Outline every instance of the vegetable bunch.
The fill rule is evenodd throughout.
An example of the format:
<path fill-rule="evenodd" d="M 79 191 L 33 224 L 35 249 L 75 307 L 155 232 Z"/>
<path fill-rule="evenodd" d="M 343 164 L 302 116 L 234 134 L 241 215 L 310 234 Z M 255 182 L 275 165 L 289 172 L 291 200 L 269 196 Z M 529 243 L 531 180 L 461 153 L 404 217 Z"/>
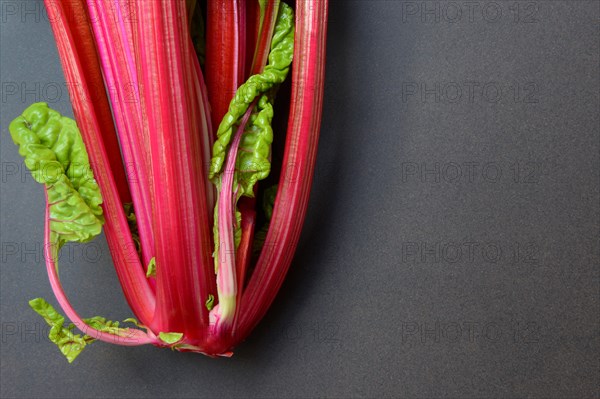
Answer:
<path fill-rule="evenodd" d="M 216 356 L 230 356 L 233 347 L 242 341 L 261 319 L 277 294 L 295 251 L 307 206 L 317 148 L 323 92 L 327 0 L 297 0 L 294 6 L 275 0 L 128 0 L 45 0 L 66 80 L 78 83 L 69 87 L 76 122 L 41 103 L 30 105 L 8 128 L 35 180 L 45 186 L 46 199 L 45 244 L 47 271 L 52 289 L 70 323 L 41 297 L 29 303 L 51 325 L 50 336 L 70 362 L 94 339 L 129 346 L 148 344 Z M 121 286 L 135 318 L 126 319 L 127 326 L 101 317 L 81 318 L 69 301 L 58 278 L 58 253 L 66 242 L 88 242 L 101 233 L 103 228 Z M 272 142 L 285 141 L 282 165 L 272 165 Z M 278 114 L 289 114 L 286 131 L 274 130 L 272 120 Z M 261 188 L 259 182 L 280 169 L 278 185 Z M 289 111 L 275 108 L 277 94 L 289 96 Z M 278 89 L 291 74 L 291 95 Z"/>

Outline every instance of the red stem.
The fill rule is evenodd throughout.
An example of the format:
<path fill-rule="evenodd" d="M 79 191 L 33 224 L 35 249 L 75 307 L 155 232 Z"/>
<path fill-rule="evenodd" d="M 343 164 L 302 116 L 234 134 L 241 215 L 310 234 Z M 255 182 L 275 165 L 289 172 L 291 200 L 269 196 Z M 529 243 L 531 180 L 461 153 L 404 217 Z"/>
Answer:
<path fill-rule="evenodd" d="M 246 57 L 244 77 L 246 80 L 251 74 L 251 73 L 255 51 L 258 39 L 260 24 L 260 11 L 259 2 L 256 0 L 246 2 L 246 13 L 247 17 L 246 26 Z"/>
<path fill-rule="evenodd" d="M 238 289 L 236 253 L 234 234 L 234 224 L 236 197 L 233 185 L 238 148 L 245 128 L 257 102 L 255 99 L 245 113 L 237 129 L 229 148 L 226 162 L 221 178 L 221 189 L 218 202 L 218 223 L 219 239 L 218 254 L 217 283 L 219 304 L 211 311 L 214 321 L 211 325 L 211 335 L 224 339 L 232 330 L 235 317 L 237 313 L 237 303 Z"/>
<path fill-rule="evenodd" d="M 113 122 L 106 114 L 108 104 L 105 95 L 99 95 L 98 101 L 90 101 L 90 91 L 94 84 L 101 82 L 100 68 L 89 25 L 89 20 L 73 19 L 74 15 L 87 15 L 84 0 L 75 0 L 67 2 L 57 2 L 46 0 L 47 7 L 65 76 L 69 82 L 80 82 L 82 90 L 75 90 L 70 86 L 70 94 L 76 119 L 89 155 L 92 169 L 102 194 L 104 214 L 106 219 L 104 229 L 117 274 L 127 300 L 136 317 L 145 325 L 152 327 L 152 316 L 154 311 L 155 299 L 139 261 L 124 212 L 122 201 L 130 200 L 128 196 L 122 197 L 119 192 L 124 190 L 123 169 L 118 148 L 113 142 L 117 139 L 114 135 Z"/>
<path fill-rule="evenodd" d="M 243 294 L 246 275 L 251 259 L 253 241 L 256 218 L 256 212 L 254 209 L 255 201 L 241 202 L 240 200 L 239 205 L 241 216 L 241 238 L 236 257 L 237 281 L 238 292 L 237 296 L 236 315 L 234 319 L 234 323 L 232 335 L 235 336 L 237 333 L 237 326 L 239 319 L 239 315 L 241 300 Z"/>
<path fill-rule="evenodd" d="M 67 1 L 45 0 L 45 5 L 57 45 L 61 63 L 67 79 L 67 84 L 72 102 L 74 113 L 80 129 L 90 129 L 92 125 L 102 128 L 102 139 L 109 152 L 107 156 L 117 187 L 122 202 L 132 202 L 120 153 L 119 144 L 113 122 L 112 115 L 105 89 L 99 60 L 90 26 L 91 22 L 85 7 L 85 0 L 73 0 Z M 82 113 L 84 106 L 86 114 Z"/>
<path fill-rule="evenodd" d="M 244 1 L 238 0 L 209 0 L 207 4 L 206 56 L 204 69 L 206 74 L 206 80 L 211 111 L 212 126 L 217 127 L 228 110 L 229 104 L 239 86 L 244 82 L 244 54 L 243 49 L 245 30 L 245 21 L 240 19 L 245 12 Z"/>
<path fill-rule="evenodd" d="M 145 267 L 155 255 L 155 247 L 153 229 L 153 206 L 151 194 L 154 190 L 149 145 L 143 134 L 145 120 L 142 116 L 138 78 L 133 53 L 133 44 L 132 21 L 124 21 L 120 5 L 104 0 L 87 0 L 90 14 L 95 22 L 93 26 L 106 82 L 110 93 L 124 159 L 131 177 L 130 184 L 142 252 L 142 262 Z"/>
<path fill-rule="evenodd" d="M 190 49 L 193 66 L 195 73 L 194 86 L 198 94 L 194 99 L 199 103 L 193 109 L 200 109 L 199 115 L 201 126 L 201 131 L 206 133 L 201 135 L 200 139 L 202 148 L 202 159 L 207 160 L 204 164 L 203 172 L 206 180 L 206 197 L 207 204 L 209 225 L 213 224 L 213 210 L 216 203 L 216 188 L 212 182 L 208 179 L 210 164 L 209 160 L 211 159 L 214 133 L 210 113 L 210 105 L 208 99 L 207 89 L 199 62 L 192 43 L 190 40 Z M 209 278 L 207 275 L 205 278 Z"/>
<path fill-rule="evenodd" d="M 190 340 L 203 339 L 208 323 L 208 313 L 204 305 L 214 283 L 201 277 L 208 270 L 212 269 L 211 254 L 212 250 L 206 204 L 206 185 L 200 137 L 209 132 L 201 131 L 200 123 L 194 123 L 193 115 L 202 111 L 194 108 L 196 104 L 192 74 L 196 73 L 191 57 L 185 2 L 179 1 L 136 1 L 141 65 L 141 77 L 149 125 L 147 134 L 150 141 L 154 179 L 156 188 L 153 194 L 156 207 L 155 222 L 156 261 L 157 267 L 157 306 L 155 314 L 155 321 L 162 331 L 181 332 Z"/>
<path fill-rule="evenodd" d="M 261 25 L 259 20 L 257 40 L 252 63 L 250 74 L 258 74 L 262 72 L 267 62 L 274 30 L 278 14 L 280 1 L 278 0 L 272 0 L 267 3 L 264 12 Z"/>
<path fill-rule="evenodd" d="M 238 337 L 244 338 L 264 315 L 274 299 L 280 287 L 291 262 L 299 238 L 307 207 L 315 162 L 321 117 L 324 77 L 327 12 L 328 4 L 327 0 L 305 0 L 297 2 L 294 59 L 292 70 L 292 99 L 282 171 L 272 217 L 264 246 L 242 299 Z"/>
<path fill-rule="evenodd" d="M 256 6 L 254 11 L 258 13 L 258 21 L 256 27 L 257 31 L 254 39 L 255 43 L 253 62 L 251 63 L 250 75 L 262 73 L 267 62 L 270 50 L 272 38 L 276 22 L 280 1 L 276 0 L 267 2 L 261 22 L 260 9 L 257 2 L 250 2 Z M 251 258 L 252 242 L 254 234 L 254 227 L 256 197 L 242 197 L 239 202 L 239 207 L 242 218 L 242 222 L 245 220 L 253 220 L 252 224 L 242 228 L 242 242 L 248 242 L 251 244 L 244 246 L 239 246 L 237 256 L 243 259 L 241 265 L 245 265 L 240 272 L 238 280 L 239 284 L 238 302 L 240 302 L 241 296 L 246 275 L 247 264 Z M 254 194 L 256 195 L 258 184 L 254 185 Z M 240 268 L 240 263 L 238 262 L 238 268 Z M 238 314 L 239 312 L 239 303 L 238 305 Z"/>
<path fill-rule="evenodd" d="M 159 344 L 159 341 L 151 332 L 147 333 L 137 329 L 130 328 L 128 332 L 127 336 L 118 336 L 97 330 L 86 324 L 73 308 L 64 291 L 58 275 L 57 266 L 54 259 L 58 256 L 57 243 L 51 241 L 51 236 L 49 210 L 49 204 L 46 205 L 44 239 L 44 254 L 46 262 L 46 267 L 50 283 L 54 294 L 62 309 L 71 322 L 73 322 L 78 329 L 91 337 L 106 342 L 126 346 L 137 346 L 147 344 Z M 47 191 L 46 193 L 46 203 L 47 201 Z"/>

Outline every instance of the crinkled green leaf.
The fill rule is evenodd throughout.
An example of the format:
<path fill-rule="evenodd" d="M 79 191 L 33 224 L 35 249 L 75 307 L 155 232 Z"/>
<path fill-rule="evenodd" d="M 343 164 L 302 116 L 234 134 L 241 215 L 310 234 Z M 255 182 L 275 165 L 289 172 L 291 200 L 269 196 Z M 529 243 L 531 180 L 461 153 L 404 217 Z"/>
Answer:
<path fill-rule="evenodd" d="M 96 316 L 88 319 L 83 319 L 84 322 L 91 327 L 99 331 L 105 332 L 113 335 L 122 336 L 129 336 L 129 328 L 119 328 L 119 321 L 112 321 L 100 316 Z"/>
<path fill-rule="evenodd" d="M 168 344 L 174 344 L 180 341 L 183 337 L 183 333 L 170 332 L 164 333 L 166 332 L 160 332 L 158 336 L 160 340 Z"/>
<path fill-rule="evenodd" d="M 281 3 L 276 21 L 267 64 L 261 74 L 251 76 L 236 92 L 228 110 L 217 131 L 217 139 L 213 147 L 213 155 L 208 177 L 220 188 L 221 174 L 233 133 L 251 104 L 259 97 L 256 107 L 244 130 L 238 150 L 233 186 L 236 196 L 233 200 L 237 201 L 242 195 L 252 197 L 255 183 L 269 176 L 271 165 L 271 146 L 273 139 L 273 131 L 271 125 L 273 114 L 273 100 L 276 87 L 285 80 L 293 57 L 294 39 L 294 19 L 293 10 L 286 3 Z M 218 222 L 218 206 L 215 205 L 213 235 L 214 233 L 215 250 L 213 254 L 216 273 L 218 268 L 219 237 Z M 236 209 L 236 224 L 233 228 L 236 248 L 241 240 L 241 213 Z"/>
<path fill-rule="evenodd" d="M 100 316 L 96 316 L 88 319 L 83 319 L 84 322 L 91 327 L 99 331 L 103 332 L 120 337 L 129 337 L 133 335 L 134 331 L 126 326 L 125 328 L 118 326 L 121 324 L 117 321 L 112 321 Z"/>
<path fill-rule="evenodd" d="M 9 129 L 13 140 L 19 147 L 19 152 L 35 180 L 47 187 L 50 218 L 50 229 L 58 235 L 62 242 L 70 241 L 85 242 L 89 241 L 100 233 L 104 220 L 101 206 L 102 200 L 100 191 L 91 169 L 87 152 L 80 133 L 74 120 L 60 115 L 57 111 L 50 109 L 46 103 L 35 103 L 28 107 L 21 115 L 11 122 Z"/>
<path fill-rule="evenodd" d="M 150 261 L 148 265 L 146 276 L 147 278 L 152 277 L 156 277 L 156 261 L 154 256 Z"/>
<path fill-rule="evenodd" d="M 137 319 L 133 318 L 128 318 L 123 321 L 123 322 L 128 323 L 126 322 L 134 324 L 135 326 L 140 328 L 147 329 L 147 327 L 139 322 Z"/>
<path fill-rule="evenodd" d="M 95 340 L 87 335 L 82 336 L 73 332 L 74 325 L 70 324 L 66 327 L 64 326 L 65 318 L 59 313 L 48 303 L 43 298 L 37 298 L 29 301 L 31 308 L 44 318 L 46 322 L 51 328 L 49 332 L 49 339 L 58 346 L 61 352 L 67 359 L 69 363 L 73 362 L 86 346 Z"/>
<path fill-rule="evenodd" d="M 271 163 L 270 159 L 271 151 L 271 145 L 273 141 L 273 130 L 271 125 L 273 117 L 273 107 L 271 98 L 266 94 L 261 96 L 256 107 L 257 111 L 251 115 L 249 122 L 242 136 L 236 161 L 236 177 L 237 186 L 240 191 L 237 195 L 242 195 L 250 197 L 254 196 L 253 188 L 257 181 L 265 179 L 269 175 L 271 168 Z"/>
<path fill-rule="evenodd" d="M 65 317 L 59 313 L 56 309 L 42 298 L 37 298 L 29 301 L 31 308 L 44 318 L 46 322 L 51 328 L 49 332 L 49 339 L 58 346 L 60 350 L 70 363 L 82 352 L 85 347 L 96 340 L 87 334 L 82 335 L 74 333 L 75 326 L 72 322 L 65 326 Z M 128 328 L 120 328 L 118 321 L 112 321 L 100 316 L 97 316 L 83 320 L 85 323 L 96 330 L 108 333 L 116 336 L 125 337 L 129 336 L 132 331 Z"/>
<path fill-rule="evenodd" d="M 245 173 L 256 173 L 260 177 L 252 177 L 248 175 L 240 179 L 240 183 L 245 183 L 242 190 L 245 195 L 249 195 L 252 191 L 251 183 L 267 176 L 269 172 L 263 163 L 269 163 L 270 169 L 270 144 L 272 140 L 272 130 L 270 124 L 272 117 L 272 98 L 264 95 L 285 80 L 293 57 L 294 39 L 294 18 L 292 8 L 282 3 L 278 15 L 267 64 L 261 74 L 253 75 L 243 84 L 238 88 L 222 121 L 217 131 L 217 139 L 214 143 L 209 175 L 215 184 L 219 184 L 218 174 L 222 171 L 229 145 L 236 127 L 249 107 L 256 98 L 260 96 L 256 114 L 252 116 L 244 135 L 257 136 L 253 138 L 242 138 L 240 149 L 250 149 L 255 152 L 253 157 L 240 158 L 238 165 L 252 164 L 252 167 L 247 168 Z"/>

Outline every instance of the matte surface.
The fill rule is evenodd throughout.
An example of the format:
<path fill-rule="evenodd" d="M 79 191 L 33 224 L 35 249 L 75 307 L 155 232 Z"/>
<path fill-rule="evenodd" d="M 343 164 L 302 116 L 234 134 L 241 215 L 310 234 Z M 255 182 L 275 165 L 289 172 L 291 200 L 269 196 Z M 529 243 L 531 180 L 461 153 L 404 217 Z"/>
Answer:
<path fill-rule="evenodd" d="M 73 115 L 48 21 L 39 1 L 0 1 L 1 157 L 1 397 L 460 397 L 600 397 L 599 210 L 599 83 L 600 3 L 596 1 L 337 1 L 331 2 L 326 95 L 316 177 L 303 236 L 290 273 L 278 299 L 260 326 L 228 361 L 146 347 L 131 349 L 96 342 L 70 366 L 45 336 L 47 329 L 26 303 L 39 295 L 54 302 L 44 270 L 42 252 L 43 194 L 25 170 L 7 132 L 8 123 L 32 101 L 46 101 L 63 113 Z M 70 246 L 61 258 L 62 276 L 68 292 L 80 313 L 119 319 L 129 317 L 103 238 L 87 246 Z"/>

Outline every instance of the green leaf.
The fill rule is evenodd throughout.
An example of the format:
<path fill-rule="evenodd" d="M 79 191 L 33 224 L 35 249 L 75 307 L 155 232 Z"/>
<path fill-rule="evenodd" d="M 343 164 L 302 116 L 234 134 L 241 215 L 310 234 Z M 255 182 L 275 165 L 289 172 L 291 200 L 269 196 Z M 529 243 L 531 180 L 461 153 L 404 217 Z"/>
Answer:
<path fill-rule="evenodd" d="M 147 329 L 147 327 L 139 322 L 137 319 L 133 318 L 128 318 L 123 321 L 123 322 L 128 323 L 126 322 L 134 324 L 135 326 L 140 328 Z"/>
<path fill-rule="evenodd" d="M 213 295 L 211 294 L 209 294 L 208 298 L 205 303 L 205 305 L 208 311 L 210 311 L 213 309 L 214 305 L 214 299 L 215 299 Z"/>
<path fill-rule="evenodd" d="M 251 115 L 249 122 L 242 136 L 239 147 L 236 162 L 236 179 L 240 191 L 238 195 L 242 195 L 250 197 L 254 196 L 253 188 L 257 181 L 265 179 L 269 175 L 271 168 L 271 145 L 273 141 L 273 130 L 271 125 L 274 114 L 271 95 L 263 94 L 259 99 L 257 106 L 257 112 Z"/>
<path fill-rule="evenodd" d="M 209 176 L 219 189 L 224 164 L 233 133 L 251 104 L 259 96 L 258 103 L 245 128 L 238 150 L 233 186 L 234 190 L 237 194 L 236 202 L 242 195 L 252 197 L 255 183 L 269 176 L 271 168 L 271 145 L 273 141 L 273 131 L 271 125 L 273 114 L 273 103 L 275 90 L 286 78 L 292 61 L 294 45 L 294 19 L 293 10 L 286 3 L 281 3 L 275 26 L 267 65 L 262 73 L 252 76 L 238 88 L 220 125 L 217 132 L 218 137 L 213 147 Z M 218 206 L 215 206 L 213 231 L 215 246 L 213 255 L 216 273 L 218 268 L 219 239 L 218 220 Z M 236 222 L 234 233 L 236 249 L 241 239 L 241 214 L 236 210 L 235 216 Z"/>
<path fill-rule="evenodd" d="M 272 109 L 272 95 L 267 95 L 274 87 L 282 83 L 288 74 L 293 55 L 294 41 L 294 22 L 293 10 L 283 2 L 279 11 L 271 44 L 271 50 L 268 57 L 268 63 L 261 74 L 254 75 L 238 88 L 222 121 L 217 131 L 217 139 L 213 147 L 213 154 L 209 172 L 209 176 L 215 184 L 219 185 L 219 175 L 222 171 L 229 145 L 236 127 L 249 107 L 255 99 L 260 96 L 255 114 L 251 117 L 244 135 L 252 137 L 242 137 L 240 149 L 253 151 L 251 156 L 241 157 L 237 164 L 239 170 L 246 175 L 239 179 L 242 184 L 242 190 L 245 195 L 252 195 L 252 187 L 255 182 L 267 176 L 270 169 L 270 146 L 273 134 L 270 125 L 273 114 Z"/>
<path fill-rule="evenodd" d="M 58 346 L 61 352 L 67 359 L 69 363 L 73 362 L 86 346 L 95 340 L 87 335 L 82 336 L 73 332 L 74 325 L 70 324 L 66 327 L 64 326 L 65 318 L 54 309 L 51 305 L 41 298 L 37 298 L 29 301 L 31 308 L 44 318 L 46 322 L 51 328 L 49 332 L 49 339 Z"/>
<path fill-rule="evenodd" d="M 49 334 L 49 339 L 58 346 L 60 350 L 71 364 L 85 347 L 96 340 L 88 335 L 74 334 L 75 325 L 71 323 L 65 326 L 65 317 L 58 312 L 47 302 L 42 298 L 37 298 L 29 301 L 31 308 L 44 318 L 46 322 L 51 328 Z M 82 320 L 91 328 L 117 336 L 126 337 L 131 335 L 131 330 L 128 328 L 120 328 L 118 321 L 111 321 L 99 315 L 94 317 Z M 133 319 L 128 319 L 127 321 L 135 320 L 137 326 L 137 320 Z"/>
<path fill-rule="evenodd" d="M 148 278 L 152 277 L 156 277 L 156 261 L 154 256 L 150 261 L 148 265 L 146 276 Z"/>
<path fill-rule="evenodd" d="M 83 320 L 86 324 L 95 329 L 104 332 L 115 335 L 122 336 L 126 334 L 128 329 L 119 328 L 119 321 L 110 321 L 103 317 L 99 316 L 94 317 Z"/>
<path fill-rule="evenodd" d="M 100 191 L 91 169 L 87 152 L 80 133 L 74 120 L 60 115 L 57 111 L 50 109 L 46 103 L 35 103 L 30 106 L 8 126 L 14 143 L 19 146 L 19 152 L 35 180 L 47 187 L 50 218 L 50 230 L 58 235 L 60 241 L 65 242 L 69 241 L 84 242 L 89 241 L 100 233 L 104 220 L 101 206 L 102 200 Z"/>
<path fill-rule="evenodd" d="M 180 341 L 183 337 L 183 333 L 168 332 L 166 333 L 164 332 L 160 332 L 158 336 L 162 341 L 168 344 L 174 344 Z"/>
<path fill-rule="evenodd" d="M 83 319 L 84 322 L 91 327 L 99 331 L 107 333 L 113 335 L 117 337 L 130 337 L 134 332 L 133 330 L 127 327 L 125 328 L 119 327 L 120 322 L 116 321 L 112 321 L 100 316 L 96 316 L 88 319 Z"/>

